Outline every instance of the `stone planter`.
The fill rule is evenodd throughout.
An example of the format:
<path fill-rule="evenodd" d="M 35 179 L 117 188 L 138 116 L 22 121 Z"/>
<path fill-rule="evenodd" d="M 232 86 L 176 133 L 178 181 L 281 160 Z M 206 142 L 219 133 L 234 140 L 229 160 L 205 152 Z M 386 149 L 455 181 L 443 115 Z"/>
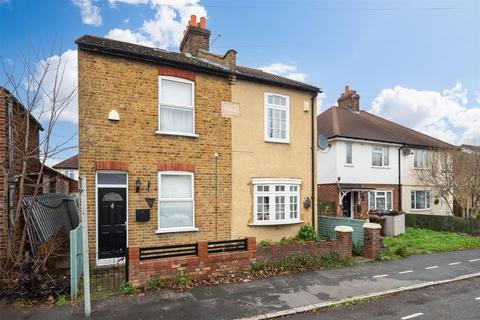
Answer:
<path fill-rule="evenodd" d="M 396 236 L 405 233 L 405 215 L 403 212 L 402 214 L 396 215 L 388 215 L 384 216 L 385 218 L 385 236 Z"/>

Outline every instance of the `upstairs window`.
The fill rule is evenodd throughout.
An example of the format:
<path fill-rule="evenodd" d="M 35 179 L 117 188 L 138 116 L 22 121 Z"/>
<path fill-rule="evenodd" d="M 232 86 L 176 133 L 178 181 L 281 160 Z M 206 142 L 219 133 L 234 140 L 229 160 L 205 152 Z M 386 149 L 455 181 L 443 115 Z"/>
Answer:
<path fill-rule="evenodd" d="M 300 188 L 301 180 L 291 179 L 289 181 L 277 180 L 254 179 L 253 183 L 254 187 L 254 224 L 280 224 L 300 222 Z"/>
<path fill-rule="evenodd" d="M 289 143 L 289 98 L 290 97 L 276 94 L 266 93 L 265 96 L 265 141 L 287 143 Z"/>
<path fill-rule="evenodd" d="M 411 191 L 411 209 L 420 210 L 429 210 L 431 207 L 431 192 L 429 191 Z"/>
<path fill-rule="evenodd" d="M 346 143 L 346 156 L 345 163 L 348 164 L 352 164 L 352 152 L 353 144 L 351 143 Z"/>
<path fill-rule="evenodd" d="M 377 167 L 388 167 L 389 165 L 389 149 L 388 147 L 378 146 L 373 146 L 372 149 L 372 166 Z"/>
<path fill-rule="evenodd" d="M 423 169 L 427 168 L 428 164 L 428 155 L 427 150 L 414 150 L 414 168 L 419 169 Z"/>
<path fill-rule="evenodd" d="M 195 109 L 194 106 L 194 82 L 178 78 L 164 76 L 160 76 L 159 79 L 159 133 L 185 135 L 195 135 L 194 116 Z"/>

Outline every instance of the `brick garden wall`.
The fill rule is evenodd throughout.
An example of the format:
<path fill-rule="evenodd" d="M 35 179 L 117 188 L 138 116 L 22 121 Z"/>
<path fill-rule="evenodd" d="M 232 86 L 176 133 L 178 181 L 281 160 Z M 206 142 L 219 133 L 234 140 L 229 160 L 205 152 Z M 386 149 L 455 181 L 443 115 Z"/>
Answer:
<path fill-rule="evenodd" d="M 224 274 L 231 274 L 243 270 L 250 269 L 252 262 L 266 262 L 272 264 L 279 264 L 286 258 L 290 256 L 300 256 L 313 255 L 320 257 L 333 252 L 338 254 L 342 259 L 352 257 L 352 245 L 351 232 L 337 232 L 337 240 L 300 243 L 296 243 L 289 245 L 283 245 L 273 244 L 267 248 L 257 245 L 255 237 L 247 238 L 247 251 L 243 251 L 219 253 L 208 253 L 208 241 L 202 241 L 198 242 L 198 256 L 192 256 L 140 261 L 140 247 L 129 247 L 129 281 L 136 286 L 142 286 L 152 277 L 156 277 L 164 279 L 175 279 L 181 273 L 187 273 L 190 278 L 201 279 L 209 275 Z"/>

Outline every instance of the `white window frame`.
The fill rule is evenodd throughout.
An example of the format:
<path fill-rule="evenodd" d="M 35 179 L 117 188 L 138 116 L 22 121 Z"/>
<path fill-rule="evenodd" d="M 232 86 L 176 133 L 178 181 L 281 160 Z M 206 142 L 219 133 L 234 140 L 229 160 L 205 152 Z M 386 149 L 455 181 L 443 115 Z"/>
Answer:
<path fill-rule="evenodd" d="M 64 174 L 66 176 L 72 179 L 74 179 L 75 175 L 75 173 L 73 169 L 65 169 Z"/>
<path fill-rule="evenodd" d="M 376 207 L 376 199 L 379 198 L 385 198 L 385 209 L 386 211 L 390 211 L 393 210 L 393 201 L 394 203 L 393 195 L 393 191 L 391 190 L 371 190 L 373 191 L 369 191 L 368 198 L 368 210 L 381 210 L 377 208 Z M 370 194 L 374 194 L 374 209 L 371 209 L 370 196 Z M 391 202 L 389 208 L 387 208 L 388 203 L 387 198 L 388 200 L 387 193 L 391 194 L 390 195 Z M 385 193 L 385 195 L 383 196 L 377 196 L 377 192 L 378 193 L 381 192 Z"/>
<path fill-rule="evenodd" d="M 266 142 L 285 143 L 290 143 L 290 100 L 289 96 L 279 94 L 270 92 L 265 92 L 264 97 L 264 139 Z M 268 132 L 268 110 L 271 109 L 283 111 L 286 111 L 286 139 L 278 138 L 273 138 L 269 137 Z M 286 106 L 273 105 L 268 103 L 268 96 L 277 96 L 281 97 L 286 98 Z"/>
<path fill-rule="evenodd" d="M 170 135 L 184 136 L 191 137 L 198 137 L 198 134 L 196 134 L 195 123 L 195 82 L 181 78 L 168 76 L 158 76 L 158 128 L 156 132 L 157 134 Z M 192 110 L 192 132 L 188 132 L 170 131 L 161 130 L 160 123 L 160 109 L 163 107 L 167 107 L 180 109 L 187 110 Z M 191 106 L 186 106 L 178 105 L 163 103 L 161 94 L 162 84 L 162 80 L 167 80 L 177 82 L 190 84 L 192 91 L 192 97 Z"/>
<path fill-rule="evenodd" d="M 281 179 L 259 178 L 252 179 L 254 201 L 253 202 L 253 222 L 251 225 L 278 225 L 304 223 L 301 220 L 301 187 L 302 183 L 301 179 Z M 269 197 L 269 220 L 257 220 L 257 211 L 258 197 L 262 196 Z M 276 219 L 276 202 L 275 200 L 277 196 L 284 196 L 284 201 L 285 219 Z M 290 196 L 297 196 L 297 218 L 290 218 Z M 258 186 L 269 186 L 269 191 L 258 191 Z M 284 186 L 284 191 L 276 191 L 275 186 Z M 295 191 L 290 191 L 290 186 L 294 186 L 298 189 Z"/>
<path fill-rule="evenodd" d="M 157 201 L 158 208 L 158 228 L 155 233 L 164 233 L 183 232 L 187 232 L 198 231 L 199 229 L 195 227 L 195 200 L 194 177 L 194 173 L 186 171 L 158 171 L 158 203 Z M 184 201 L 192 201 L 192 225 L 187 227 L 176 227 L 162 228 L 160 221 L 160 205 L 161 201 Z M 161 194 L 161 180 L 163 175 L 185 175 L 191 177 L 191 188 L 192 194 L 190 198 L 168 198 L 162 199 Z"/>
<path fill-rule="evenodd" d="M 432 207 L 431 202 L 432 204 L 432 192 L 429 190 L 411 190 L 410 195 L 410 206 L 412 211 L 430 211 Z M 425 192 L 425 201 L 426 207 L 424 208 L 416 208 L 416 202 L 417 192 Z M 412 195 L 414 196 L 413 203 L 415 207 L 412 206 Z M 429 195 L 429 197 L 428 197 L 430 201 L 427 201 L 427 192 Z"/>
<path fill-rule="evenodd" d="M 390 168 L 390 160 L 391 162 L 390 155 L 390 149 L 388 146 L 378 145 L 373 145 L 371 151 L 371 166 L 374 168 Z M 382 158 L 381 156 L 382 161 L 381 165 L 375 165 L 373 162 L 373 155 L 374 153 L 378 153 L 380 151 L 374 150 L 377 148 L 381 148 L 381 150 Z M 389 164 L 385 165 L 385 157 L 387 154 L 388 163 Z"/>
<path fill-rule="evenodd" d="M 413 149 L 414 157 L 414 161 L 413 165 L 414 169 L 427 169 L 428 167 L 428 151 L 424 149 L 415 149 L 414 151 Z M 419 161 L 422 160 L 424 161 Z"/>
<path fill-rule="evenodd" d="M 351 142 L 345 142 L 345 165 L 348 166 L 353 166 L 353 143 Z M 350 162 L 348 162 L 348 161 L 349 151 L 350 153 Z"/>

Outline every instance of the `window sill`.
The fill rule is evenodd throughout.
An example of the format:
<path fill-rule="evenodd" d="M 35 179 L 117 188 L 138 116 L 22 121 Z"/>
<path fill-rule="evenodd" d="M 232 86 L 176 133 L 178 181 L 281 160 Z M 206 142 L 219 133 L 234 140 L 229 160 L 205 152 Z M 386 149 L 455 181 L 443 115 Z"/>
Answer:
<path fill-rule="evenodd" d="M 411 212 L 425 212 L 432 211 L 432 210 L 431 208 L 421 209 L 415 209 L 411 208 Z"/>
<path fill-rule="evenodd" d="M 305 222 L 300 220 L 299 220 L 297 221 L 278 222 L 262 222 L 250 223 L 249 226 L 255 226 L 253 227 L 262 226 L 274 226 L 287 225 L 302 224 Z"/>
<path fill-rule="evenodd" d="M 265 139 L 264 141 L 268 143 L 273 143 L 286 144 L 290 144 L 290 141 L 289 140 L 285 140 L 269 139 Z"/>
<path fill-rule="evenodd" d="M 389 166 L 373 166 L 372 164 L 371 168 L 376 169 L 391 169 L 391 167 Z"/>
<path fill-rule="evenodd" d="M 429 169 L 427 168 L 420 168 L 415 167 L 413 168 L 414 170 L 425 171 Z"/>
<path fill-rule="evenodd" d="M 354 167 L 354 165 L 352 164 L 344 164 L 345 167 Z"/>
<path fill-rule="evenodd" d="M 158 229 L 154 232 L 157 234 L 172 233 L 191 232 L 195 232 L 199 231 L 199 228 L 193 227 L 188 227 L 184 228 L 174 228 L 162 229 Z"/>
<path fill-rule="evenodd" d="M 198 138 L 199 136 L 198 134 L 190 133 L 171 132 L 169 131 L 160 131 L 158 130 L 154 132 L 158 135 L 164 135 L 177 136 L 181 136 L 194 138 Z"/>

